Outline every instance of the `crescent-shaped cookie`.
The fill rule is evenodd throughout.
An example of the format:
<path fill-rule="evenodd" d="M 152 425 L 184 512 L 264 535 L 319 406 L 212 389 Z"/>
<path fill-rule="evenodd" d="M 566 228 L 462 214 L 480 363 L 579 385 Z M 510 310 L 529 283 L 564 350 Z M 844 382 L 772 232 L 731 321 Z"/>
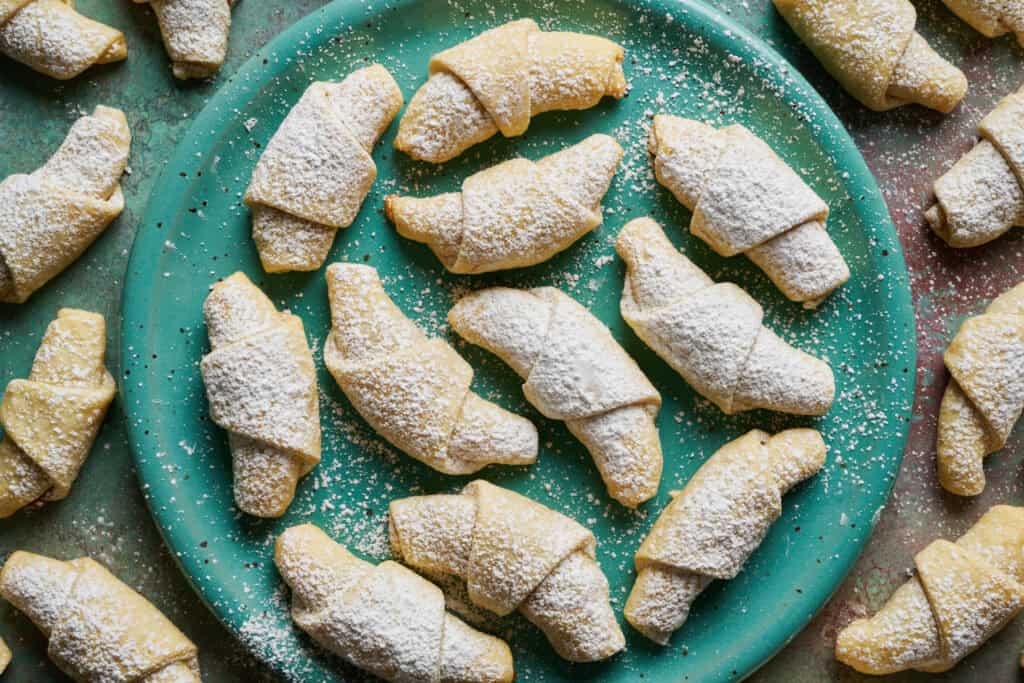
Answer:
<path fill-rule="evenodd" d="M 541 31 L 532 19 L 523 19 L 504 24 L 433 56 L 429 65 L 430 78 L 414 95 L 399 125 L 395 147 L 416 159 L 439 163 L 452 159 L 470 147 L 500 132 L 507 137 L 523 135 L 532 117 L 545 111 L 587 109 L 593 107 L 606 95 L 619 99 L 626 95 L 627 85 L 622 68 L 623 48 L 606 38 L 577 33 Z"/>
<path fill-rule="evenodd" d="M 9 516 L 30 503 L 61 500 L 68 495 L 85 461 L 116 392 L 115 381 L 104 365 L 106 342 L 105 320 L 101 315 L 76 309 L 62 309 L 46 329 L 27 379 L 15 379 L 8 384 L 0 408 L 0 423 L 5 433 L 0 445 L 0 518 Z"/>
<path fill-rule="evenodd" d="M 385 213 L 403 237 L 427 244 L 448 270 L 454 273 L 472 274 L 530 266 L 546 261 L 567 248 L 602 223 L 601 201 L 608 189 L 623 151 L 614 138 L 599 134 L 534 162 L 523 158 L 513 159 L 476 173 L 463 182 L 462 191 L 425 198 L 390 196 L 385 199 Z"/>
<path fill-rule="evenodd" d="M 524 379 L 523 390 L 526 397 L 545 417 L 564 421 L 571 432 L 587 447 L 612 498 L 632 508 L 656 495 L 662 471 L 662 452 L 655 419 L 661 404 L 661 395 L 601 322 L 575 300 L 555 288 L 543 287 L 529 290 L 495 287 L 474 292 L 460 299 L 447 315 L 450 325 L 461 337 L 498 355 Z"/>
<path fill-rule="evenodd" d="M 309 473 L 320 461 L 321 439 L 316 371 L 301 319 L 289 313 L 279 313 L 269 298 L 240 271 L 213 286 L 203 308 L 212 350 L 203 357 L 200 365 L 213 422 L 228 432 L 228 442 L 232 455 L 235 503 L 242 512 L 260 517 L 277 517 L 285 513 L 294 497 L 298 480 Z"/>
<path fill-rule="evenodd" d="M 907 0 L 773 0 L 777 9 L 797 35 L 803 40 L 829 73 L 852 95 L 869 109 L 882 111 L 910 103 L 916 103 L 947 114 L 961 101 L 967 90 L 967 80 L 962 72 L 939 55 L 915 29 L 917 16 L 914 6 Z"/>
<path fill-rule="evenodd" d="M 393 551 L 405 563 L 424 573 L 464 578 L 472 604 L 503 616 L 516 610 L 541 629 L 560 656 L 574 662 L 590 662 L 606 659 L 622 649 L 626 643 L 609 604 L 609 585 L 595 558 L 596 540 L 591 532 L 573 520 L 515 492 L 478 480 L 467 485 L 459 495 L 429 495 L 393 500 L 389 509 L 389 532 Z"/>
<path fill-rule="evenodd" d="M 363 669 L 389 681 L 416 683 L 511 683 L 514 677 L 512 654 L 504 641 L 476 630 L 445 610 L 445 597 L 440 588 L 400 564 L 388 560 L 376 565 L 356 557 L 311 523 L 285 529 L 275 543 L 274 562 L 291 591 L 293 621 L 319 644 Z"/>
<path fill-rule="evenodd" d="M 937 460 L 939 480 L 945 489 L 958 495 L 971 496 L 980 494 L 986 488 L 983 461 L 986 456 L 1003 448 L 1024 407 L 1024 281 L 993 300 L 983 313 L 966 319 L 943 356 L 951 376 L 943 396 L 938 419 Z"/>
<path fill-rule="evenodd" d="M 124 113 L 118 109 L 98 105 L 92 114 L 81 117 L 72 126 L 62 145 L 44 165 L 29 175 L 14 174 L 0 182 L 0 302 L 23 303 L 37 290 L 76 260 L 121 212 L 125 204 L 119 181 L 127 165 L 131 136 Z"/>
<path fill-rule="evenodd" d="M 1001 505 L 992 508 L 972 527 L 954 543 L 944 540 L 936 540 L 914 557 L 916 574 L 896 590 L 879 611 L 870 618 L 856 620 L 839 633 L 836 645 L 836 658 L 862 673 L 882 675 L 913 669 L 933 673 L 947 671 L 1000 630 L 1024 607 L 1024 508 Z"/>
<path fill-rule="evenodd" d="M 226 56 L 231 20 L 231 6 L 235 0 L 133 0 L 137 3 L 149 3 L 157 18 L 166 51 L 172 62 L 172 72 L 177 79 L 205 78 L 215 75 L 221 67 Z"/>
<path fill-rule="evenodd" d="M 0 0 L 0 52 L 40 73 L 61 80 L 74 78 L 92 66 L 125 60 L 128 53 L 124 35 L 121 31 L 86 17 L 75 10 L 74 3 L 68 0 Z"/>
<path fill-rule="evenodd" d="M 935 203 L 924 214 L 934 232 L 951 246 L 957 248 L 974 247 L 993 241 L 1016 226 L 1024 226 L 1024 87 L 1002 99 L 978 126 L 980 141 L 934 182 Z"/>
<path fill-rule="evenodd" d="M 73 679 L 85 683 L 200 683 L 201 678 L 196 646 L 151 603 L 117 578 L 101 565 L 88 557 L 65 561 L 17 550 L 7 558 L 0 573 L 0 595 L 30 619 L 48 640 L 48 654 L 57 667 Z"/>
<path fill-rule="evenodd" d="M 470 388 L 474 373 L 468 363 L 443 339 L 429 337 L 395 305 L 386 292 L 375 269 L 361 264 L 333 263 L 326 271 L 333 327 L 324 345 L 324 363 L 357 411 L 383 437 L 404 452 L 436 470 L 448 474 L 471 474 L 490 464 L 521 465 L 532 464 L 536 460 L 538 445 L 537 431 L 530 421 L 476 395 Z"/>

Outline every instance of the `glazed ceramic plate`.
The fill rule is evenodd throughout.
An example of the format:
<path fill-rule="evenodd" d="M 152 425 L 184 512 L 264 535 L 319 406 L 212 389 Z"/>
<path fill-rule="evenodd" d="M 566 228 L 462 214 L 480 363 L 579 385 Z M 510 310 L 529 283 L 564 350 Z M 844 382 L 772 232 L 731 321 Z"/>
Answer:
<path fill-rule="evenodd" d="M 801 424 L 821 429 L 830 448 L 825 470 L 786 497 L 783 515 L 736 580 L 716 583 L 698 599 L 687 623 L 664 649 L 650 643 L 624 624 L 629 649 L 603 664 L 573 665 L 560 660 L 535 628 L 516 615 L 482 625 L 510 640 L 519 681 L 722 681 L 742 678 L 764 662 L 804 626 L 839 584 L 864 545 L 896 475 L 907 434 L 914 382 L 915 352 L 908 280 L 899 243 L 874 181 L 843 127 L 807 83 L 768 47 L 699 2 L 662 2 L 521 0 L 511 11 L 504 3 L 438 0 L 330 3 L 286 31 L 245 65 L 197 117 L 157 185 L 133 250 L 124 298 L 122 388 L 138 470 L 154 517 L 179 564 L 205 602 L 246 647 L 291 681 L 352 680 L 358 674 L 314 645 L 288 618 L 288 594 L 272 563 L 273 540 L 288 526 L 312 521 L 365 559 L 387 559 L 386 516 L 389 500 L 413 494 L 458 491 L 469 479 L 440 475 L 388 446 L 358 416 L 323 366 L 321 348 L 330 324 L 323 272 L 280 275 L 263 274 L 250 235 L 250 212 L 240 201 L 257 158 L 290 108 L 314 80 L 339 80 L 355 68 L 379 61 L 393 73 L 408 100 L 425 78 L 429 56 L 511 18 L 531 16 L 545 28 L 602 34 L 624 45 L 631 92 L 622 102 L 608 99 L 589 111 L 539 115 L 520 139 L 491 139 L 441 167 L 414 162 L 392 149 L 397 119 L 374 152 L 379 179 L 352 227 L 338 233 L 329 261 L 369 263 L 380 271 L 388 292 L 408 315 L 432 334 L 448 336 L 476 370 L 474 389 L 538 424 L 542 446 L 536 466 L 486 469 L 480 475 L 573 517 L 593 530 L 619 612 L 634 579 L 632 557 L 644 534 L 670 497 L 718 447 L 755 427 L 774 431 Z M 660 494 L 635 513 L 609 500 L 591 460 L 562 424 L 543 418 L 523 400 L 518 378 L 495 357 L 457 341 L 443 321 L 454 300 L 467 290 L 494 284 L 559 286 L 605 322 L 660 390 L 665 401 L 658 418 L 666 463 Z M 766 323 L 803 350 L 828 359 L 835 371 L 838 395 L 832 412 L 816 421 L 755 412 L 729 418 L 696 394 L 630 332 L 617 311 L 624 270 L 613 249 L 614 237 L 626 221 L 646 214 L 658 219 L 678 246 L 716 279 L 738 282 L 766 307 Z M 690 215 L 654 180 L 644 144 L 652 115 L 658 111 L 678 114 L 721 125 L 740 121 L 769 142 L 832 206 L 829 230 L 851 266 L 852 280 L 815 312 L 786 301 L 746 258 L 721 259 L 686 231 Z M 319 368 L 324 461 L 303 481 L 287 516 L 273 522 L 247 518 L 232 506 L 230 458 L 225 433 L 209 421 L 198 361 L 209 350 L 201 306 L 211 284 L 241 269 L 279 305 L 301 316 Z M 627 152 L 605 201 L 604 224 L 564 253 L 537 267 L 482 277 L 450 276 L 424 246 L 401 239 L 382 215 L 383 196 L 398 191 L 421 195 L 456 190 L 469 174 L 515 155 L 537 158 L 599 132 L 615 135 Z"/>

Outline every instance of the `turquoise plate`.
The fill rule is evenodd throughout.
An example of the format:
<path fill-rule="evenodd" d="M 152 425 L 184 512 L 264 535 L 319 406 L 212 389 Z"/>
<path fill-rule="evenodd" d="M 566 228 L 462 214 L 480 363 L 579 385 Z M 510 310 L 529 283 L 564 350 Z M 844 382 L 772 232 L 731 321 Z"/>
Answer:
<path fill-rule="evenodd" d="M 742 678 L 757 668 L 804 626 L 840 583 L 864 545 L 896 475 L 907 435 L 914 383 L 915 354 L 911 300 L 902 251 L 875 182 L 841 124 L 807 83 L 773 51 L 727 19 L 697 2 L 520 0 L 513 10 L 477 0 L 348 1 L 329 4 L 288 29 L 246 64 L 197 117 L 157 184 L 132 253 L 124 299 L 122 388 L 138 470 L 153 515 L 175 557 L 205 602 L 244 645 L 289 680 L 353 680 L 352 670 L 317 647 L 288 620 L 288 595 L 271 561 L 274 538 L 291 524 L 312 521 L 357 553 L 376 562 L 387 557 L 386 516 L 388 501 L 411 494 L 459 490 L 469 479 L 443 476 L 388 447 L 355 413 L 323 366 L 320 349 L 330 325 L 323 272 L 268 276 L 262 272 L 250 234 L 250 214 L 240 201 L 257 158 L 287 112 L 313 80 L 338 80 L 357 67 L 380 61 L 394 74 L 408 99 L 425 79 L 429 55 L 515 17 L 532 16 L 545 28 L 603 34 L 625 45 L 631 92 L 622 102 L 608 99 L 589 111 L 540 115 L 520 139 L 492 139 L 442 167 L 417 163 L 393 151 L 394 123 L 375 152 L 379 177 L 354 226 L 338 234 L 330 259 L 371 263 L 382 273 L 388 291 L 405 311 L 431 333 L 446 335 L 445 314 L 461 291 L 492 284 L 560 286 L 606 322 L 665 397 L 659 420 L 666 462 L 661 491 L 637 513 L 610 502 L 587 454 L 561 424 L 543 418 L 525 402 L 512 371 L 481 350 L 456 343 L 477 372 L 474 389 L 535 421 L 542 435 L 539 462 L 531 468 L 488 468 L 481 475 L 566 513 L 593 529 L 616 608 L 621 608 L 633 580 L 632 555 L 658 512 L 712 452 L 753 427 L 776 431 L 792 425 L 816 425 L 830 446 L 825 471 L 787 496 L 782 517 L 736 580 L 716 583 L 698 600 L 687 623 L 663 649 L 626 627 L 629 649 L 603 664 L 573 665 L 560 660 L 534 628 L 516 615 L 485 625 L 510 640 L 520 681 L 722 681 Z M 738 281 L 767 308 L 767 323 L 797 345 L 832 362 L 838 384 L 835 408 L 821 420 L 799 419 L 759 412 L 728 418 L 696 394 L 629 331 L 617 311 L 624 268 L 613 252 L 614 236 L 628 219 L 650 214 L 663 224 L 674 241 L 717 280 Z M 828 227 L 854 273 L 850 282 L 814 313 L 789 303 L 746 258 L 721 259 L 685 231 L 690 216 L 653 178 L 645 150 L 646 130 L 655 112 L 671 112 L 719 124 L 741 122 L 766 139 L 827 200 L 833 211 Z M 198 363 L 208 346 L 201 308 L 211 282 L 242 269 L 280 305 L 302 316 L 319 368 L 324 445 L 322 464 L 304 480 L 288 515 L 274 522 L 247 518 L 232 507 L 230 459 L 224 432 L 210 423 Z M 420 195 L 453 190 L 475 170 L 517 155 L 538 158 L 596 132 L 611 133 L 627 151 L 605 203 L 605 224 L 557 258 L 537 267 L 481 278 L 448 275 L 424 246 L 400 239 L 382 215 L 382 196 L 399 190 Z"/>

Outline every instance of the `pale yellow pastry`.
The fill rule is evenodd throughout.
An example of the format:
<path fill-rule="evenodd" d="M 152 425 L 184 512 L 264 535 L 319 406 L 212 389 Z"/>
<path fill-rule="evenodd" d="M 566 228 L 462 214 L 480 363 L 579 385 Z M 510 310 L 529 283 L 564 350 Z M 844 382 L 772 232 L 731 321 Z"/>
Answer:
<path fill-rule="evenodd" d="M 1024 1 L 1020 0 L 943 0 L 946 6 L 977 31 L 990 38 L 996 38 L 1011 32 L 1014 33 L 1019 44 L 1024 47 Z"/>
<path fill-rule="evenodd" d="M 747 255 L 788 298 L 812 309 L 849 278 L 849 268 L 825 228 L 830 208 L 767 144 L 739 123 L 718 130 L 699 121 L 661 114 L 654 118 L 649 141 L 657 181 L 670 190 L 677 200 L 693 212 L 689 230 L 722 256 Z"/>
<path fill-rule="evenodd" d="M 96 64 L 104 64 L 124 60 L 128 53 L 124 35 L 118 30 L 79 14 L 71 0 L 0 0 L 0 52 L 40 73 L 61 80 L 71 79 Z"/>
<path fill-rule="evenodd" d="M 104 366 L 106 339 L 105 321 L 101 315 L 75 309 L 59 309 L 57 318 L 47 327 L 27 379 L 15 379 L 8 384 L 0 406 L 0 423 L 5 433 L 0 445 L 0 518 L 9 516 L 34 501 L 55 501 L 66 497 L 88 455 L 116 391 L 115 381 Z"/>
<path fill-rule="evenodd" d="M 938 420 L 937 461 L 940 482 L 945 489 L 958 495 L 971 496 L 979 494 L 985 489 L 984 458 L 1002 448 L 1024 408 L 1024 281 L 990 302 L 985 312 L 965 320 L 943 356 L 951 377 L 943 396 Z"/>
<path fill-rule="evenodd" d="M 0 182 L 0 302 L 21 303 L 28 299 L 31 294 L 77 259 L 121 212 L 125 204 L 119 181 L 127 163 L 131 138 L 127 122 L 121 110 L 97 105 L 93 114 L 81 117 L 72 126 L 62 145 L 42 167 L 28 175 L 14 174 Z"/>
<path fill-rule="evenodd" d="M 212 350 L 203 357 L 200 365 L 213 422 L 228 432 L 228 442 L 232 453 L 235 503 L 242 512 L 260 517 L 277 517 L 284 514 L 294 497 L 298 481 L 320 462 L 321 439 L 316 371 L 301 319 L 289 313 L 279 313 L 271 301 L 243 273 L 239 272 L 213 286 L 204 304 L 204 314 Z"/>
<path fill-rule="evenodd" d="M 967 90 L 967 80 L 961 71 L 937 54 L 916 30 L 916 10 L 908 0 L 772 0 L 779 12 L 830 73 L 853 96 L 871 110 L 883 111 L 909 103 L 916 103 L 947 114 L 961 101 Z"/>
<path fill-rule="evenodd" d="M 836 659 L 863 673 L 881 675 L 913 669 L 935 673 L 950 669 L 1007 624 L 1024 605 L 1024 507 L 994 506 L 955 543 L 937 539 L 914 557 L 915 575 L 895 591 L 882 608 L 871 618 L 856 620 L 839 633 L 836 645 Z"/>
<path fill-rule="evenodd" d="M 514 677 L 512 655 L 505 641 L 477 631 L 445 610 L 445 596 L 436 585 L 391 560 L 375 565 L 358 558 L 314 525 L 305 524 L 289 528 L 276 539 L 274 558 L 276 566 L 292 592 L 292 618 L 298 626 L 323 647 L 384 680 L 414 683 L 511 683 Z"/>
<path fill-rule="evenodd" d="M 100 564 L 87 557 L 64 561 L 17 550 L 8 557 L 0 573 L 0 595 L 30 619 L 48 640 L 48 654 L 57 667 L 71 678 L 82 683 L 199 683 L 201 679 L 196 646 L 151 603 L 114 576 Z"/>
<path fill-rule="evenodd" d="M 978 128 L 981 140 L 934 183 L 935 204 L 924 215 L 934 231 L 953 248 L 974 247 L 995 240 L 1015 226 L 1024 226 L 1024 97 L 1024 86 L 1016 92 L 1004 97 L 980 123 Z"/>
<path fill-rule="evenodd" d="M 479 480 L 469 483 L 459 495 L 428 495 L 396 500 L 389 505 L 389 530 L 392 548 L 401 561 L 429 575 L 456 576 L 465 581 L 472 604 L 502 616 L 517 611 L 542 630 L 558 654 L 569 661 L 588 662 L 607 659 L 625 647 L 624 637 L 609 603 L 609 585 L 595 558 L 596 541 L 592 533 L 575 521 L 516 493 Z"/>
<path fill-rule="evenodd" d="M 0 674 L 4 673 L 12 659 L 12 653 L 4 640 L 0 637 Z"/>
<path fill-rule="evenodd" d="M 565 421 L 567 427 L 588 449 L 612 498 L 631 508 L 655 496 L 662 472 L 662 453 L 655 420 L 662 398 L 638 366 L 612 336 L 607 328 L 581 305 L 557 289 L 544 287 L 528 290 L 495 287 L 474 292 L 459 300 L 447 316 L 452 328 L 466 340 L 496 354 L 524 379 L 523 389 L 526 399 L 547 418 Z"/>
<path fill-rule="evenodd" d="M 235 0 L 133 0 L 137 3 L 149 3 L 157 17 L 166 51 L 172 62 L 173 75 L 179 79 L 204 78 L 215 75 L 221 67 L 226 55 L 231 19 L 231 6 Z"/>
<path fill-rule="evenodd" d="M 781 515 L 781 496 L 798 483 L 816 474 L 824 464 L 826 449 L 820 433 L 811 429 L 791 429 L 772 436 L 762 430 L 753 430 L 722 447 L 701 466 L 681 492 L 674 492 L 672 500 L 657 519 L 635 555 L 637 577 L 625 606 L 625 619 L 645 636 L 662 645 L 667 644 L 670 637 L 686 621 L 692 602 L 715 579 L 729 580 L 738 575 L 747 560 L 760 544 L 774 521 Z"/>
<path fill-rule="evenodd" d="M 620 308 L 623 317 L 636 334 L 699 392 L 728 414 L 759 408 L 804 415 L 821 415 L 830 409 L 836 391 L 830 365 L 789 345 L 761 323 L 764 315 L 762 307 L 741 288 L 731 283 L 716 283 L 671 244 L 658 224 L 648 218 L 635 219 L 622 228 L 615 245 L 627 268 Z"/>
<path fill-rule="evenodd" d="M 310 85 L 274 134 L 255 167 L 244 200 L 253 212 L 253 234 L 264 270 L 270 272 L 318 270 L 324 262 L 338 229 L 349 226 L 355 219 L 376 178 L 376 166 L 371 156 L 373 146 L 402 106 L 402 95 L 395 81 L 383 66 L 373 65 L 353 72 L 340 82 L 316 82 Z"/>
<path fill-rule="evenodd" d="M 490 464 L 521 465 L 532 464 L 537 458 L 538 436 L 532 422 L 480 397 L 470 389 L 474 372 L 467 362 L 442 338 L 428 338 L 389 298 L 375 269 L 364 265 L 337 263 L 327 268 L 327 284 L 333 325 L 324 346 L 324 362 L 356 410 L 386 440 L 419 461 L 445 474 L 471 474 Z"/>
<path fill-rule="evenodd" d="M 532 117 L 545 111 L 589 109 L 607 95 L 619 99 L 626 95 L 627 85 L 622 68 L 623 48 L 605 38 L 578 33 L 541 31 L 532 19 L 522 19 L 501 25 L 433 56 L 430 61 L 428 81 L 415 93 L 400 123 L 394 147 L 417 159 L 438 163 L 452 159 L 470 147 L 500 132 L 507 137 L 523 135 Z"/>
<path fill-rule="evenodd" d="M 543 262 L 567 248 L 602 223 L 601 200 L 607 191 L 623 151 L 614 138 L 599 134 L 535 162 L 522 158 L 510 160 L 474 174 L 463 182 L 462 191 L 421 198 L 392 195 L 385 199 L 385 212 L 402 236 L 428 245 L 449 271 L 468 274 L 523 267 Z"/>

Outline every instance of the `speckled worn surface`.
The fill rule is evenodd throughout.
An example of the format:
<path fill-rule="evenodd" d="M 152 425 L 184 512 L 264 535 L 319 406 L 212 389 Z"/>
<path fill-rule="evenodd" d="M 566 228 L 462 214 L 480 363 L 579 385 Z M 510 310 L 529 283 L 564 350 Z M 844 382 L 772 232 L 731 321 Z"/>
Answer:
<path fill-rule="evenodd" d="M 1008 37 L 992 43 L 961 23 L 936 0 L 918 0 L 919 28 L 942 54 L 961 66 L 972 83 L 968 99 L 947 118 L 915 107 L 877 115 L 862 108 L 834 84 L 773 11 L 769 0 L 714 0 L 741 23 L 769 40 L 811 80 L 848 126 L 879 181 L 906 249 L 917 309 L 919 342 L 918 395 L 910 443 L 893 495 L 859 564 L 820 616 L 753 679 L 760 681 L 863 680 L 831 658 L 835 632 L 852 618 L 875 610 L 905 578 L 915 552 L 937 536 L 956 537 L 995 502 L 1024 503 L 1024 429 L 1018 428 L 1003 453 L 989 459 L 989 486 L 984 495 L 967 502 L 941 492 L 934 473 L 935 414 L 946 379 L 940 354 L 964 317 L 982 309 L 986 301 L 1024 276 L 1024 231 L 1019 230 L 984 248 L 960 252 L 948 249 L 926 229 L 922 215 L 933 179 L 972 145 L 976 122 L 1002 96 L 1024 81 L 1024 53 Z M 45 325 L 60 306 L 77 306 L 105 313 L 110 324 L 109 366 L 117 371 L 116 328 L 121 280 L 135 227 L 163 161 L 207 99 L 258 46 L 307 12 L 323 4 L 323 0 L 244 1 L 235 8 L 229 59 L 220 78 L 212 82 L 181 85 L 172 79 L 153 16 L 147 8 L 123 1 L 79 0 L 82 12 L 125 30 L 131 53 L 127 63 L 97 68 L 72 83 L 56 83 L 0 58 L 0 176 L 33 170 L 55 149 L 73 119 L 99 102 L 124 108 L 134 133 L 130 176 L 125 179 L 126 211 L 77 264 L 21 307 L 0 306 L 0 386 L 27 370 Z M 200 645 L 207 681 L 259 679 L 266 675 L 200 605 L 166 553 L 144 507 L 131 466 L 119 410 L 114 407 L 71 499 L 0 524 L 0 557 L 21 546 L 61 556 L 91 554 L 152 599 Z M 15 661 L 4 680 L 60 681 L 60 675 L 45 657 L 45 642 L 30 623 L 5 605 L 0 607 L 0 632 L 15 652 Z M 1017 654 L 1024 641 L 1024 618 L 1009 626 L 981 650 L 941 680 L 1017 680 Z M 924 680 L 924 675 L 905 675 L 887 680 Z"/>
<path fill-rule="evenodd" d="M 960 66 L 971 82 L 967 99 L 950 115 L 944 116 L 913 106 L 881 114 L 870 112 L 840 90 L 774 11 L 769 0 L 716 3 L 742 24 L 767 39 L 809 79 L 846 124 L 878 180 L 905 250 L 915 303 L 919 344 L 917 396 L 911 432 L 901 471 L 889 503 L 853 572 L 817 618 L 779 655 L 751 679 L 758 681 L 878 680 L 862 676 L 835 661 L 832 654 L 836 632 L 854 618 L 874 612 L 905 579 L 913 565 L 913 555 L 935 537 L 957 538 L 990 506 L 1000 503 L 1024 504 L 1024 429 L 1019 425 L 1004 450 L 987 461 L 988 486 L 983 495 L 967 500 L 945 493 L 938 484 L 934 466 L 936 415 L 948 376 L 942 364 L 942 353 L 964 318 L 981 311 L 990 299 L 1024 278 L 1024 232 L 1017 230 L 990 244 L 974 250 L 951 250 L 927 228 L 922 213 L 929 203 L 932 181 L 974 144 L 977 123 L 1001 97 L 1024 83 L 1024 52 L 1011 40 L 989 41 L 958 20 L 937 0 L 916 0 L 918 28 L 941 54 Z M 912 673 L 887 677 L 887 681 L 947 680 L 1004 682 L 1020 680 L 1017 657 L 1024 642 L 1024 620 L 1018 619 L 948 674 L 933 676 Z"/>

